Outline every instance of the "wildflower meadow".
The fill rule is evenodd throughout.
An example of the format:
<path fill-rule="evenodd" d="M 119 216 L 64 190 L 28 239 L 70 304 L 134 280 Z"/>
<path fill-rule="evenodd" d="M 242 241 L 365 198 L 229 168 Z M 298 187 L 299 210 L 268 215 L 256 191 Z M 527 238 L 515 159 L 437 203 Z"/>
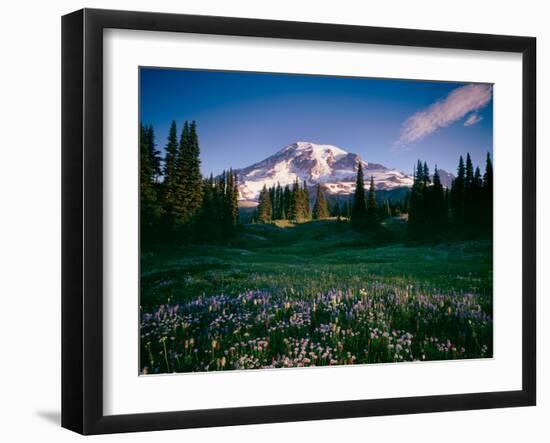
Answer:
<path fill-rule="evenodd" d="M 149 253 L 143 257 L 140 357 L 142 374 L 299 367 L 426 361 L 491 357 L 493 325 L 490 271 L 490 246 L 481 242 L 465 242 L 444 246 L 407 246 L 403 245 L 346 247 L 350 233 L 337 231 L 334 223 L 327 221 L 290 228 L 260 227 L 251 228 L 248 242 L 238 247 L 187 248 L 185 259 L 178 251 Z"/>

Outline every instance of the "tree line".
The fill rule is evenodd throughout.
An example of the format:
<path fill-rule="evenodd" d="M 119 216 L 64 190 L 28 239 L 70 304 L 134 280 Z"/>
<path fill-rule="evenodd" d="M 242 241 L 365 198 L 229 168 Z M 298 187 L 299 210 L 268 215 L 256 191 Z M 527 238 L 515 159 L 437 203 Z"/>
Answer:
<path fill-rule="evenodd" d="M 364 176 L 361 162 L 359 162 L 356 180 L 356 186 L 353 198 L 353 203 L 351 215 L 351 225 L 357 230 L 376 230 L 379 226 L 380 221 L 384 214 L 381 214 L 378 208 L 376 197 L 376 191 L 373 178 L 371 175 L 369 186 L 368 193 L 365 192 L 364 181 Z M 386 203 L 383 208 L 386 209 Z"/>
<path fill-rule="evenodd" d="M 258 223 L 268 223 L 275 220 L 290 220 L 300 222 L 311 220 L 314 215 L 318 218 L 325 218 L 329 215 L 322 214 L 318 211 L 313 215 L 310 205 L 310 193 L 305 181 L 301 184 L 297 177 L 292 186 L 287 185 L 283 187 L 279 184 L 268 188 L 265 184 L 259 194 L 258 205 L 255 218 Z M 319 191 L 316 198 L 319 199 Z M 322 199 L 325 200 L 321 192 Z M 320 204 L 323 204 L 321 200 Z"/>
<path fill-rule="evenodd" d="M 152 237 L 178 237 L 189 240 L 198 238 L 216 240 L 229 237 L 235 233 L 238 223 L 238 207 L 237 203 L 238 191 L 237 175 L 231 169 L 216 177 L 203 178 L 201 171 L 200 148 L 196 122 L 185 121 L 178 137 L 176 121 L 172 121 L 170 127 L 164 151 L 164 159 L 157 148 L 153 126 L 140 125 L 140 223 L 142 240 L 146 241 Z"/>
<path fill-rule="evenodd" d="M 466 157 L 466 163 L 460 155 L 456 176 L 451 185 L 451 189 L 442 186 L 436 165 L 432 178 L 430 175 L 427 163 L 418 161 L 415 169 L 413 185 L 407 196 L 406 203 L 408 214 L 408 230 L 411 238 L 418 239 L 445 233 L 452 227 L 455 234 L 467 236 L 485 234 L 492 232 L 493 211 L 493 172 L 491 156 L 488 152 L 483 177 L 479 167 L 474 168 L 469 152 Z"/>
<path fill-rule="evenodd" d="M 355 191 L 349 198 L 327 197 L 321 184 L 317 184 L 312 205 L 309 187 L 297 179 L 292 185 L 263 187 L 260 193 L 254 220 L 261 223 L 268 223 L 274 220 L 289 220 L 298 222 L 333 217 L 349 219 L 353 228 L 362 231 L 373 231 L 379 228 L 381 220 L 408 212 L 408 231 L 411 238 L 420 239 L 448 232 L 451 226 L 454 231 L 468 236 L 491 233 L 493 217 L 493 172 L 491 156 L 487 154 L 484 174 L 473 164 L 469 152 L 465 160 L 460 156 L 456 176 L 450 189 L 442 186 L 437 165 L 432 176 L 426 162 L 418 161 L 415 168 L 413 185 L 402 202 L 377 201 L 376 190 L 372 175 L 366 190 L 362 164 L 358 162 Z M 172 121 L 162 157 L 156 145 L 154 127 L 141 124 L 139 141 L 140 155 L 140 220 L 142 239 L 177 236 L 189 240 L 195 239 L 216 241 L 232 237 L 237 232 L 239 224 L 238 193 L 238 179 L 232 168 L 216 177 L 204 178 L 201 173 L 200 148 L 196 122 L 185 121 L 178 137 L 176 121 Z"/>
<path fill-rule="evenodd" d="M 371 179 L 368 197 L 365 197 L 364 185 L 358 187 L 354 195 L 343 199 L 337 196 L 330 198 L 326 196 L 321 184 L 315 185 L 315 194 L 312 201 L 306 181 L 301 182 L 296 178 L 292 186 L 287 185 L 283 187 L 279 184 L 270 187 L 264 186 L 259 195 L 259 204 L 252 220 L 261 223 L 267 223 L 278 220 L 286 220 L 300 222 L 325 219 L 332 217 L 340 220 L 344 219 L 351 219 L 354 226 L 359 229 L 368 228 L 376 228 L 381 220 L 401 214 L 403 210 L 401 202 L 391 202 L 387 199 L 378 204 L 373 180 Z M 363 180 L 361 164 L 359 168 L 357 182 Z M 361 203 L 364 199 L 364 210 Z M 361 198 L 360 192 L 364 192 Z"/>

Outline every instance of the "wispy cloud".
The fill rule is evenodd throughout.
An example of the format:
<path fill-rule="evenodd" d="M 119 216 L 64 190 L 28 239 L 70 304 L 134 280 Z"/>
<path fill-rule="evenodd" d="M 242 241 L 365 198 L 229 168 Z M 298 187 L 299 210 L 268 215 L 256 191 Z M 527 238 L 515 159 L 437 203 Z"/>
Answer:
<path fill-rule="evenodd" d="M 480 116 L 480 115 L 476 113 L 471 113 L 465 121 L 464 124 L 465 127 L 470 126 L 475 124 L 479 122 L 484 118 Z"/>
<path fill-rule="evenodd" d="M 484 84 L 470 84 L 465 86 L 457 88 L 450 92 L 448 96 L 431 104 L 429 107 L 414 114 L 405 121 L 402 127 L 399 139 L 395 144 L 396 148 L 406 149 L 407 146 L 428 136 L 439 129 L 446 127 L 458 120 L 462 118 L 467 114 L 472 112 L 473 114 L 469 116 L 464 126 L 468 126 L 477 123 L 482 118 L 474 112 L 484 107 L 490 102 L 492 95 L 492 86 Z"/>

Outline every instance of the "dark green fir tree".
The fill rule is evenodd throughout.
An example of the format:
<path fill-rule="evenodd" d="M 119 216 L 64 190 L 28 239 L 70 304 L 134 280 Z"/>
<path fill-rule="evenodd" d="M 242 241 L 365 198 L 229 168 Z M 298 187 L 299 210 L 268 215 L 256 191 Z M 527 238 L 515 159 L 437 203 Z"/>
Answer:
<path fill-rule="evenodd" d="M 353 197 L 353 201 L 351 211 L 351 223 L 354 228 L 359 230 L 364 229 L 366 225 L 367 213 L 364 184 L 364 178 L 361 161 L 360 163 L 359 161 L 358 166 L 356 181 L 356 186 L 355 191 Z"/>
<path fill-rule="evenodd" d="M 485 171 L 483 177 L 482 191 L 483 201 L 483 229 L 490 232 L 492 231 L 493 221 L 493 169 L 491 157 L 490 153 L 487 153 Z"/>
<path fill-rule="evenodd" d="M 451 206 L 453 223 L 458 227 L 463 226 L 465 221 L 465 194 L 466 176 L 466 172 L 463 157 L 460 156 L 457 173 L 457 177 L 454 179 L 451 190 Z"/>
<path fill-rule="evenodd" d="M 426 224 L 425 201 L 425 195 L 424 191 L 425 187 L 424 172 L 424 168 L 420 160 L 418 160 L 414 175 L 414 182 L 409 194 L 408 205 L 408 230 L 410 238 L 417 239 L 423 237 L 425 233 Z"/>
<path fill-rule="evenodd" d="M 379 224 L 379 218 L 378 207 L 376 199 L 376 193 L 373 176 L 371 176 L 370 182 L 369 189 L 366 202 L 366 208 L 367 212 L 366 217 L 366 228 L 372 230 L 377 228 Z"/>
<path fill-rule="evenodd" d="M 272 206 L 270 198 L 269 192 L 265 184 L 260 193 L 259 197 L 259 201 L 257 211 L 257 219 L 259 223 L 269 223 L 272 218 Z"/>
<path fill-rule="evenodd" d="M 329 212 L 328 205 L 323 192 L 319 183 L 316 188 L 316 192 L 315 203 L 313 209 L 313 219 L 325 219 L 329 217 Z"/>
<path fill-rule="evenodd" d="M 177 172 L 178 150 L 178 143 L 176 122 L 172 121 L 167 139 L 167 143 L 165 149 L 165 158 L 163 172 L 163 182 L 162 186 L 163 192 L 163 203 L 166 216 L 167 215 L 169 224 L 173 223 L 173 215 L 174 205 L 176 198 L 176 185 L 178 176 Z"/>

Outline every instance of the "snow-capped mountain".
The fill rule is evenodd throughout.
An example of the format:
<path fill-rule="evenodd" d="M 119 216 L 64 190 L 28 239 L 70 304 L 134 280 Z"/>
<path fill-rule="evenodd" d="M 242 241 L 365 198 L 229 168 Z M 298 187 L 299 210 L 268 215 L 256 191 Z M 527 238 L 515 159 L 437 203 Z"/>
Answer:
<path fill-rule="evenodd" d="M 239 200 L 244 201 L 256 201 L 263 186 L 290 185 L 298 178 L 301 182 L 306 181 L 307 185 L 312 186 L 321 183 L 326 193 L 330 195 L 345 195 L 354 192 L 358 162 L 362 163 L 366 185 L 372 176 L 377 189 L 386 190 L 412 186 L 413 178 L 395 169 L 390 169 L 380 164 L 365 162 L 357 154 L 351 153 L 332 145 L 322 145 L 309 142 L 296 142 L 282 149 L 273 155 L 248 167 L 236 171 L 239 184 Z"/>

